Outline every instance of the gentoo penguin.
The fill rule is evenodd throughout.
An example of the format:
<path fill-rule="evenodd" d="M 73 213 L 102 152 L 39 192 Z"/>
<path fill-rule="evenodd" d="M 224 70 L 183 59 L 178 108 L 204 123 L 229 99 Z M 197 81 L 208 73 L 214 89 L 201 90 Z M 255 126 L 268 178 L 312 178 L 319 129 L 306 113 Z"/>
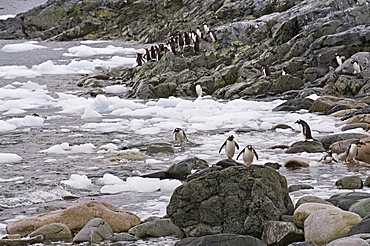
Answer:
<path fill-rule="evenodd" d="M 239 146 L 235 140 L 233 135 L 230 135 L 227 139 L 223 144 L 220 149 L 219 152 L 219 154 L 224 146 L 225 148 L 226 155 L 228 159 L 232 159 L 235 153 L 235 148 L 239 149 Z"/>
<path fill-rule="evenodd" d="M 209 32 L 209 33 L 211 40 L 213 43 L 216 42 L 217 42 L 217 38 L 215 34 L 211 29 Z"/>
<path fill-rule="evenodd" d="M 311 130 L 307 122 L 303 120 L 300 119 L 295 122 L 296 123 L 302 126 L 302 132 L 305 138 L 305 140 L 303 141 L 314 140 L 311 134 Z"/>
<path fill-rule="evenodd" d="M 196 35 L 201 39 L 203 39 L 203 34 L 198 26 L 196 29 Z"/>
<path fill-rule="evenodd" d="M 183 143 L 188 140 L 184 130 L 180 128 L 175 128 L 173 132 L 175 141 L 180 141 L 178 142 Z"/>
<path fill-rule="evenodd" d="M 153 46 L 151 46 L 150 51 L 150 55 L 151 59 L 156 60 L 157 60 L 156 51 L 155 47 Z"/>
<path fill-rule="evenodd" d="M 208 35 L 210 31 L 210 30 L 209 26 L 205 23 L 204 22 L 203 27 L 205 35 Z"/>
<path fill-rule="evenodd" d="M 362 146 L 360 145 L 364 145 L 366 144 L 361 141 L 362 140 L 358 140 L 356 141 L 350 145 L 349 146 L 346 151 L 345 156 L 345 162 L 348 163 L 356 163 L 359 162 L 355 160 L 355 158 L 358 154 L 358 147 Z"/>
<path fill-rule="evenodd" d="M 148 48 L 145 48 L 146 53 L 145 53 L 144 57 L 147 61 L 147 62 L 151 60 L 151 57 L 150 52 Z"/>
<path fill-rule="evenodd" d="M 183 35 L 184 33 L 184 37 L 185 45 L 188 46 L 191 44 L 191 39 L 188 32 L 184 32 Z"/>
<path fill-rule="evenodd" d="M 271 75 L 271 71 L 269 67 L 270 66 L 264 65 L 262 65 L 263 78 L 264 77 L 265 78 Z"/>
<path fill-rule="evenodd" d="M 200 40 L 198 36 L 195 36 L 195 40 L 193 45 L 193 49 L 195 53 L 198 53 L 200 50 Z"/>
<path fill-rule="evenodd" d="M 198 96 L 199 99 L 201 97 L 203 93 L 202 88 L 200 84 L 197 84 L 195 88 L 196 92 L 196 93 Z"/>
<path fill-rule="evenodd" d="M 136 53 L 136 62 L 138 66 L 141 66 L 143 63 L 144 62 L 143 55 L 142 53 Z"/>
<path fill-rule="evenodd" d="M 351 62 L 353 66 L 353 70 L 354 70 L 353 74 L 359 74 L 362 70 L 361 66 L 358 61 L 354 60 L 351 61 Z"/>
<path fill-rule="evenodd" d="M 171 37 L 170 41 L 169 42 L 170 48 L 172 53 L 175 54 L 176 54 L 176 43 L 175 38 Z"/>
<path fill-rule="evenodd" d="M 287 71 L 286 67 L 283 67 L 281 71 L 281 73 L 283 76 L 288 74 Z"/>
<path fill-rule="evenodd" d="M 326 155 L 323 156 L 320 160 L 321 163 L 326 164 L 330 164 L 333 162 L 331 161 L 338 162 L 332 155 L 332 151 L 330 150 L 328 150 Z"/>
<path fill-rule="evenodd" d="M 181 33 L 179 32 L 177 32 L 178 41 L 178 45 L 180 49 L 183 49 L 184 45 L 184 40 Z"/>
<path fill-rule="evenodd" d="M 248 145 L 238 154 L 237 159 L 238 159 L 241 154 L 243 154 L 243 158 L 244 164 L 248 165 L 252 163 L 253 161 L 254 155 L 258 161 L 258 156 L 254 148 L 250 145 Z"/>
<path fill-rule="evenodd" d="M 340 66 L 342 65 L 344 60 L 345 60 L 345 57 L 343 56 L 339 56 L 336 52 L 335 55 L 336 61 L 339 67 Z"/>
<path fill-rule="evenodd" d="M 370 4 L 365 0 L 355 0 L 356 4 L 356 5 L 361 6 L 365 4 Z"/>

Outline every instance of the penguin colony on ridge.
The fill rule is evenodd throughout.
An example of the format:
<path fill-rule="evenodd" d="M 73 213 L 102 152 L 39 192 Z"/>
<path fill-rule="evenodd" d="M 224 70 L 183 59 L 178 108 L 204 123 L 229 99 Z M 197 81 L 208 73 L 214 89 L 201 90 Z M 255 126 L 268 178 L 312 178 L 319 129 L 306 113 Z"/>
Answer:
<path fill-rule="evenodd" d="M 176 31 L 176 35 L 170 36 L 166 43 L 158 44 L 145 49 L 145 54 L 140 53 L 136 53 L 136 61 L 138 66 L 141 66 L 143 63 L 151 61 L 158 61 L 162 58 L 165 53 L 171 52 L 175 55 L 178 49 L 182 50 L 186 47 L 193 47 L 193 51 L 197 54 L 200 50 L 200 40 L 209 41 L 208 36 L 212 43 L 216 42 L 217 38 L 214 32 L 210 28 L 207 24 L 203 24 L 203 28 L 204 32 L 201 31 L 200 27 L 196 27 L 196 31 L 191 30 L 183 32 Z"/>
<path fill-rule="evenodd" d="M 237 148 L 239 151 L 239 146 L 235 139 L 234 135 L 230 135 L 222 145 L 219 150 L 219 154 L 224 147 L 225 149 L 225 153 L 227 158 L 232 160 Z M 353 164 L 359 162 L 355 159 L 358 154 L 358 149 L 361 145 L 365 145 L 365 143 L 359 140 L 357 140 L 348 147 L 345 154 L 345 163 Z M 243 153 L 243 161 L 245 165 L 249 165 L 253 163 L 254 156 L 258 161 L 258 155 L 252 145 L 247 145 L 238 155 L 236 159 L 238 160 Z M 302 132 L 305 137 L 304 141 L 311 140 L 317 141 L 312 138 L 310 127 L 306 121 L 300 119 L 295 122 L 302 126 Z M 188 141 L 184 130 L 180 128 L 175 128 L 173 132 L 176 141 L 178 141 L 182 144 Z M 331 164 L 334 160 L 334 162 L 338 162 L 332 155 L 332 151 L 328 150 L 326 155 L 323 156 L 319 161 L 324 164 Z"/>

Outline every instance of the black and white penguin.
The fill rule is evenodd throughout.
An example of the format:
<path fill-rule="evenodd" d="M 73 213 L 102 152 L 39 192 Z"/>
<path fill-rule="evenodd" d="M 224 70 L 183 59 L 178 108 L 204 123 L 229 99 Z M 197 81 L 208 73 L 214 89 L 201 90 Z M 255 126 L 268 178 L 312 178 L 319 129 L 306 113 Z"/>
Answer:
<path fill-rule="evenodd" d="M 213 31 L 211 30 L 210 29 L 209 33 L 211 40 L 213 43 L 217 42 L 217 37 Z"/>
<path fill-rule="evenodd" d="M 184 39 L 181 33 L 179 32 L 177 32 L 178 41 L 178 45 L 180 49 L 183 49 L 184 45 Z"/>
<path fill-rule="evenodd" d="M 143 54 L 141 53 L 136 53 L 136 60 L 137 66 L 141 66 L 143 63 L 144 61 L 145 63 L 143 56 Z"/>
<path fill-rule="evenodd" d="M 210 30 L 209 26 L 205 23 L 203 24 L 204 34 L 204 35 L 208 35 L 210 31 Z"/>
<path fill-rule="evenodd" d="M 147 48 L 145 48 L 146 53 L 145 53 L 144 57 L 147 61 L 147 62 L 151 60 L 150 50 Z"/>
<path fill-rule="evenodd" d="M 201 39 L 203 39 L 203 33 L 201 31 L 199 27 L 197 27 L 195 32 L 197 36 Z"/>
<path fill-rule="evenodd" d="M 177 141 L 181 142 L 179 143 L 185 143 L 183 142 L 188 141 L 186 134 L 184 130 L 180 128 L 175 128 L 173 132 L 174 136 L 174 140 Z"/>
<path fill-rule="evenodd" d="M 237 159 L 237 161 L 239 157 L 242 153 L 243 154 L 243 158 L 244 164 L 249 165 L 253 162 L 254 155 L 258 161 L 258 156 L 256 151 L 255 150 L 251 145 L 248 145 L 238 154 Z"/>
<path fill-rule="evenodd" d="M 200 84 L 197 84 L 195 88 L 196 93 L 198 96 L 198 98 L 202 97 L 203 92 L 202 88 Z"/>
<path fill-rule="evenodd" d="M 269 77 L 271 75 L 271 71 L 268 65 L 262 65 L 262 69 L 263 75 L 264 78 Z"/>
<path fill-rule="evenodd" d="M 339 66 L 341 66 L 342 65 L 344 60 L 345 60 L 345 56 L 341 56 L 336 53 L 335 54 L 335 58 L 338 65 Z"/>
<path fill-rule="evenodd" d="M 358 154 L 358 147 L 362 146 L 360 145 L 364 145 L 366 144 L 361 141 L 362 140 L 358 140 L 349 145 L 349 146 L 346 151 L 345 156 L 345 162 L 348 163 L 352 164 L 354 163 L 358 163 L 357 159 L 356 161 L 355 159 Z"/>
<path fill-rule="evenodd" d="M 364 6 L 362 5 L 367 4 L 368 6 L 369 2 L 368 4 L 367 0 L 355 0 L 357 6 Z"/>
<path fill-rule="evenodd" d="M 288 74 L 286 67 L 282 67 L 281 73 L 283 76 Z"/>
<path fill-rule="evenodd" d="M 198 36 L 195 36 L 195 40 L 193 44 L 193 49 L 195 53 L 198 53 L 200 50 L 200 40 Z"/>
<path fill-rule="evenodd" d="M 191 44 L 191 39 L 188 32 L 185 32 L 183 33 L 184 37 L 185 45 L 188 46 Z"/>
<path fill-rule="evenodd" d="M 224 146 L 225 148 L 225 152 L 228 159 L 232 159 L 235 153 L 235 148 L 238 149 L 239 149 L 239 146 L 235 140 L 233 135 L 230 135 L 227 139 L 223 144 L 220 149 L 219 152 L 219 154 Z"/>
<path fill-rule="evenodd" d="M 171 51 L 173 54 L 176 54 L 176 42 L 174 37 L 171 37 L 169 43 Z"/>
<path fill-rule="evenodd" d="M 156 60 L 157 60 L 156 52 L 156 48 L 153 46 L 151 46 L 150 51 L 150 53 L 151 59 Z"/>
<path fill-rule="evenodd" d="M 296 123 L 302 126 L 302 132 L 305 138 L 305 140 L 303 141 L 314 140 L 312 136 L 310 127 L 306 121 L 300 119 L 295 122 Z"/>
<path fill-rule="evenodd" d="M 323 156 L 320 160 L 321 163 L 326 164 L 331 164 L 334 160 L 334 162 L 338 162 L 332 155 L 332 151 L 330 150 L 328 150 L 326 155 Z"/>
<path fill-rule="evenodd" d="M 359 74 L 362 70 L 362 68 L 358 61 L 354 60 L 351 61 L 351 62 L 353 66 L 353 70 L 354 70 L 353 74 Z"/>

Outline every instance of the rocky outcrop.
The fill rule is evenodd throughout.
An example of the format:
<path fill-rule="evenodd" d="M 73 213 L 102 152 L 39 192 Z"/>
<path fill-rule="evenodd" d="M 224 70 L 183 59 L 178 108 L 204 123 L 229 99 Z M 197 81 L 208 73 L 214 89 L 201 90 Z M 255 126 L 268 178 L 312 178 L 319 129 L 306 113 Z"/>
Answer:
<path fill-rule="evenodd" d="M 184 231 L 186 236 L 195 237 L 211 234 L 227 233 L 246 234 L 258 237 L 261 237 L 263 229 L 263 222 L 269 220 L 278 220 L 281 215 L 292 213 L 293 209 L 293 205 L 288 195 L 286 179 L 273 169 L 262 166 L 252 165 L 250 166 L 234 166 L 222 169 L 216 169 L 192 180 L 179 187 L 174 191 L 167 209 L 167 214 L 174 224 L 178 226 Z"/>
<path fill-rule="evenodd" d="M 46 225 L 45 225 L 39 228 L 28 235 L 31 238 L 42 234 L 44 242 L 50 243 L 51 242 L 59 242 L 57 241 L 71 242 L 72 240 L 72 234 L 70 230 L 66 225 L 59 223 L 54 223 Z"/>
<path fill-rule="evenodd" d="M 111 227 L 102 219 L 98 218 L 94 218 L 87 223 L 76 235 L 73 239 L 73 242 L 76 243 L 86 242 L 93 243 L 98 243 L 110 238 L 113 236 L 113 231 Z"/>
<path fill-rule="evenodd" d="M 304 239 L 304 235 L 302 230 L 297 228 L 292 222 L 274 221 L 269 221 L 265 223 L 264 230 L 262 236 L 263 241 L 267 243 L 269 245 L 288 245 L 293 242 L 299 241 L 303 241 Z"/>
<path fill-rule="evenodd" d="M 361 178 L 357 176 L 348 176 L 346 177 L 340 178 L 340 179 L 336 181 L 335 185 L 340 189 L 362 189 L 363 187 L 363 182 Z"/>
<path fill-rule="evenodd" d="M 157 219 L 155 220 L 143 223 L 139 225 L 135 226 L 129 230 L 129 233 L 135 235 L 136 238 L 159 237 L 172 236 L 180 237 L 179 238 L 183 236 L 183 234 L 179 227 L 173 224 L 171 220 L 169 219 Z"/>
<path fill-rule="evenodd" d="M 329 202 L 338 207 L 344 210 L 348 210 L 352 204 L 353 204 L 362 199 L 369 198 L 370 198 L 370 194 L 369 194 L 365 192 L 348 192 L 350 193 L 339 194 L 331 196 L 328 200 Z"/>
<path fill-rule="evenodd" d="M 191 237 L 183 239 L 175 244 L 175 246 L 209 246 L 207 245 L 218 246 L 230 245 L 237 246 L 246 246 L 244 245 L 253 246 L 266 246 L 266 243 L 259 239 L 251 236 L 245 235 L 241 235 L 224 233 L 222 234 L 212 235 L 208 235 L 200 237 L 192 238 Z"/>
<path fill-rule="evenodd" d="M 132 227 L 140 223 L 140 219 L 134 214 L 130 212 L 122 210 L 110 203 L 99 201 L 88 201 L 86 202 L 82 202 L 76 205 L 70 207 L 64 210 L 59 210 L 43 215 L 37 216 L 39 217 L 26 218 L 16 221 L 8 223 L 6 229 L 9 234 L 17 234 L 26 235 L 44 225 L 55 223 L 60 223 L 65 224 L 73 233 L 82 229 L 91 219 L 98 218 L 102 218 L 112 228 L 114 232 L 120 232 L 127 231 Z"/>
<path fill-rule="evenodd" d="M 296 226 L 303 229 L 305 220 L 307 219 L 309 215 L 316 211 L 330 209 L 336 209 L 340 210 L 340 209 L 335 207 L 332 205 L 325 204 L 319 203 L 305 203 L 298 207 L 294 212 L 293 217 L 293 221 Z"/>

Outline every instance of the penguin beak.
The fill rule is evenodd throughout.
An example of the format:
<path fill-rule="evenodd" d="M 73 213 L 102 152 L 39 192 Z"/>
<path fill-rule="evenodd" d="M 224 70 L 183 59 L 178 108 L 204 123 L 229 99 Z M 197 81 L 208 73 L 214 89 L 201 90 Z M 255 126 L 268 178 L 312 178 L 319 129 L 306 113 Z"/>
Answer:
<path fill-rule="evenodd" d="M 297 123 L 298 124 L 299 123 L 298 119 L 295 123 L 294 121 L 295 125 Z"/>

